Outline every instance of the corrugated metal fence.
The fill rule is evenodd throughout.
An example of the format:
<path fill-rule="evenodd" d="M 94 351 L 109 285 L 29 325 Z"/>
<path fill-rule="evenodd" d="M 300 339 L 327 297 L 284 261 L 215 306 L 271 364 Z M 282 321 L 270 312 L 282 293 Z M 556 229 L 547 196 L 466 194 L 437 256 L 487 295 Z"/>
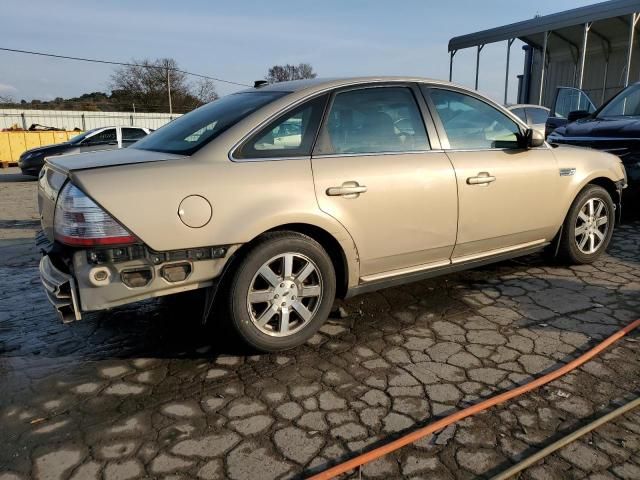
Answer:
<path fill-rule="evenodd" d="M 75 129 L 83 131 L 94 128 L 113 126 L 135 126 L 156 129 L 181 115 L 179 114 L 153 113 L 112 112 L 90 111 L 42 110 L 20 109 L 0 109 L 0 130 L 17 126 L 26 130 L 33 124 L 38 124 L 70 131 Z"/>

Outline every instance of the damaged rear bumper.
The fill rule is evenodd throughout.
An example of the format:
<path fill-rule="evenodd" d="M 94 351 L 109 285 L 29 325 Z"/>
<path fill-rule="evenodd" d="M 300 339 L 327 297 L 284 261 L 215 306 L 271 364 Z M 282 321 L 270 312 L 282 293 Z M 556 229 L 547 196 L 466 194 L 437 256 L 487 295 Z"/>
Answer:
<path fill-rule="evenodd" d="M 74 278 L 70 275 L 60 270 L 54 265 L 49 256 L 45 255 L 41 260 L 39 266 L 40 277 L 48 299 L 55 309 L 61 321 L 67 323 L 81 319 L 81 315 Z"/>
<path fill-rule="evenodd" d="M 81 320 L 82 313 L 105 310 L 147 299 L 208 287 L 219 277 L 230 257 L 240 245 L 198 248 L 183 251 L 151 252 L 145 249 L 140 257 L 138 250 L 122 247 L 94 250 L 55 251 L 52 245 L 45 245 L 39 267 L 41 280 L 48 299 L 55 309 L 60 320 L 65 323 Z"/>

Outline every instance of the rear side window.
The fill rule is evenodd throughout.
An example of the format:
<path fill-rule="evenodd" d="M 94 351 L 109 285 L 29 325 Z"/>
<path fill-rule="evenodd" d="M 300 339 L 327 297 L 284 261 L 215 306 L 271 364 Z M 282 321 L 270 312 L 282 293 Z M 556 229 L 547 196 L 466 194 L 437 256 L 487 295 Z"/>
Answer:
<path fill-rule="evenodd" d="M 125 141 L 133 142 L 147 135 L 145 131 L 139 128 L 122 128 L 122 140 Z"/>
<path fill-rule="evenodd" d="M 328 95 L 323 95 L 305 103 L 282 115 L 243 143 L 241 147 L 234 152 L 233 156 L 237 159 L 281 158 L 310 156 Z"/>
<path fill-rule="evenodd" d="M 289 92 L 269 91 L 256 91 L 252 90 L 229 95 L 205 105 L 174 120 L 136 143 L 132 148 L 188 155 L 193 153 L 244 118 L 266 105 L 287 94 Z"/>
<path fill-rule="evenodd" d="M 546 109 L 540 108 L 535 108 L 527 107 L 526 109 L 530 124 L 542 124 L 546 123 L 549 113 Z"/>
<path fill-rule="evenodd" d="M 377 87 L 348 91 L 336 94 L 326 119 L 314 155 L 331 154 L 352 154 L 424 151 L 430 148 L 426 131 L 422 116 L 411 89 L 406 87 Z"/>

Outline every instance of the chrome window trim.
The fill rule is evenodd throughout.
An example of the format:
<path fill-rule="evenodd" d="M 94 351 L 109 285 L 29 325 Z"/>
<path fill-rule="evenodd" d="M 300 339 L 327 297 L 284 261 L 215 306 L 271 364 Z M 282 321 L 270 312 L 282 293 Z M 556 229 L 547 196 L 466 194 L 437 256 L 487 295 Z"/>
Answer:
<path fill-rule="evenodd" d="M 517 148 L 488 148 L 470 149 L 472 148 L 466 149 L 456 149 L 448 148 L 442 150 L 445 152 L 488 152 L 507 151 L 511 152 L 517 150 L 521 151 L 538 150 L 547 150 L 552 148 L 545 143 L 545 146 L 530 148 L 525 150 L 520 148 L 516 149 Z"/>
<path fill-rule="evenodd" d="M 342 93 L 375 88 L 405 88 L 409 90 L 414 100 L 418 113 L 420 119 L 423 125 L 429 149 L 425 150 L 399 151 L 392 152 L 388 151 L 359 153 L 340 153 L 322 154 L 314 155 L 313 152 L 316 147 L 315 143 L 312 152 L 312 158 L 327 158 L 384 155 L 400 154 L 421 153 L 433 151 L 430 127 L 425 117 L 421 103 L 419 87 L 416 88 L 416 82 L 408 82 L 400 81 L 394 82 L 385 81 L 377 84 L 364 83 L 335 88 L 327 102 L 316 140 L 316 144 L 322 134 L 328 114 L 329 114 L 337 96 Z M 438 144 L 440 144 L 438 136 L 436 138 Z M 437 133 L 434 125 L 434 132 Z"/>
<path fill-rule="evenodd" d="M 312 155 L 311 159 L 333 158 L 344 157 L 354 157 L 371 156 L 404 155 L 415 154 L 438 153 L 445 153 L 445 151 L 441 149 L 435 150 L 428 150 L 399 151 L 374 152 L 362 153 L 342 153 L 330 154 Z"/>
<path fill-rule="evenodd" d="M 431 144 L 431 139 L 429 135 L 429 129 L 420 109 L 419 99 L 416 95 L 421 92 L 417 92 L 412 89 L 412 84 L 416 84 L 416 82 L 380 80 L 371 80 L 366 82 L 358 81 L 350 82 L 340 86 L 333 86 L 327 87 L 309 94 L 281 109 L 264 120 L 254 127 L 238 141 L 231 148 L 228 153 L 228 159 L 234 163 L 266 161 L 289 160 L 303 160 L 313 158 L 322 158 L 318 156 L 270 157 L 241 159 L 234 157 L 235 151 L 249 138 L 271 122 L 287 112 L 297 107 L 303 103 L 317 97 L 333 91 L 348 91 L 363 88 L 378 88 L 403 86 L 411 90 L 421 115 L 429 143 Z M 332 103 L 332 98 L 329 98 L 319 128 L 321 129 L 323 125 L 327 106 Z M 397 153 L 417 153 L 415 152 L 385 152 L 384 154 Z M 345 156 L 343 155 L 332 155 L 335 156 Z"/>
<path fill-rule="evenodd" d="M 312 157 L 309 155 L 302 156 L 277 157 L 262 157 L 258 158 L 236 159 L 231 159 L 234 163 L 251 162 L 274 161 L 279 161 L 302 160 L 311 160 Z"/>
<path fill-rule="evenodd" d="M 496 110 L 515 123 L 520 129 L 520 133 L 531 128 L 511 111 L 488 98 L 483 97 L 476 92 L 468 91 L 455 85 L 442 84 L 430 82 L 419 82 L 420 89 L 433 119 L 439 136 L 442 148 L 446 151 L 454 152 L 487 151 L 493 151 L 506 150 L 511 151 L 517 149 L 501 148 L 457 149 L 451 148 L 448 137 L 445 130 L 435 104 L 432 99 L 431 94 L 431 90 L 443 90 L 457 93 L 471 97 Z M 545 148 L 550 148 L 545 141 L 545 147 L 537 147 L 534 149 Z"/>
<path fill-rule="evenodd" d="M 372 80 L 365 83 L 361 81 L 348 82 L 343 85 L 338 87 L 334 86 L 329 86 L 313 92 L 284 107 L 267 118 L 254 127 L 237 142 L 232 147 L 228 153 L 229 160 L 233 162 L 258 161 L 267 160 L 263 158 L 245 159 L 234 158 L 233 154 L 246 140 L 281 115 L 295 108 L 304 102 L 332 91 L 338 89 L 348 88 L 354 86 L 356 87 L 362 85 L 382 86 L 383 83 L 388 83 L 387 79 L 378 81 Z M 297 159 L 304 158 L 304 156 L 299 157 L 289 157 Z M 286 94 L 281 98 L 286 98 Z M 290 94 L 296 92 L 288 92 Z M 377 82 L 381 85 L 376 85 Z M 321 121 L 321 125 L 324 118 Z M 279 160 L 281 157 L 277 157 Z"/>

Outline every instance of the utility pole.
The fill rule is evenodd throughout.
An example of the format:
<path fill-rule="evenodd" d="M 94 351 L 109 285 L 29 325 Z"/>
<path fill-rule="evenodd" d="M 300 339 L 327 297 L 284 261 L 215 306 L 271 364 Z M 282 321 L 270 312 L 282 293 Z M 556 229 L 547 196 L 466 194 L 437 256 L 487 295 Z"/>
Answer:
<path fill-rule="evenodd" d="M 168 95 L 169 106 L 169 110 L 170 116 L 172 113 L 172 104 L 171 95 L 170 74 L 170 70 L 168 65 L 167 64 L 166 76 Z"/>

